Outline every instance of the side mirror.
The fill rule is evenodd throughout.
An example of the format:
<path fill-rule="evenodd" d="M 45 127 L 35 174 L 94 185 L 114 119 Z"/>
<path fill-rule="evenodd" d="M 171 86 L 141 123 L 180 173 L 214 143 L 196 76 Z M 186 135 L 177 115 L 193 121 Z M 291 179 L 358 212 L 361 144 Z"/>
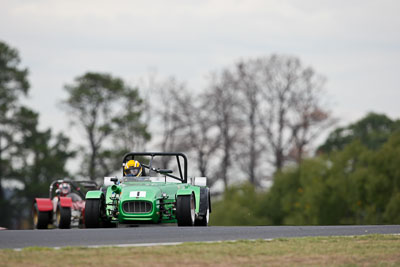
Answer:
<path fill-rule="evenodd" d="M 115 185 L 118 181 L 118 178 L 114 177 L 109 180 L 112 182 L 114 182 Z"/>

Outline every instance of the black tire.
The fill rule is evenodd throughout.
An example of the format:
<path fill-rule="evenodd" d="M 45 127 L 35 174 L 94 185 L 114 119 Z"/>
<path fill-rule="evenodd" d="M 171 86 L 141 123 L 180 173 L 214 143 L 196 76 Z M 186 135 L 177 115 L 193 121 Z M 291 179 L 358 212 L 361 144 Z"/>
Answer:
<path fill-rule="evenodd" d="M 56 226 L 61 229 L 69 229 L 71 225 L 71 208 L 69 207 L 61 207 L 61 205 L 59 204 L 57 205 L 56 216 Z"/>
<path fill-rule="evenodd" d="M 34 229 L 48 229 L 48 225 L 50 220 L 50 212 L 40 212 L 37 206 L 37 202 L 36 204 L 35 202 L 32 208 L 32 212 L 33 224 Z"/>
<path fill-rule="evenodd" d="M 200 193 L 200 202 L 199 217 L 195 222 L 195 226 L 208 226 L 209 222 L 209 219 L 211 211 L 211 205 L 210 192 L 208 188 L 201 188 Z"/>
<path fill-rule="evenodd" d="M 207 206 L 207 210 L 206 215 L 203 215 L 201 219 L 197 219 L 195 222 L 195 226 L 208 226 L 209 221 L 209 217 L 210 211 L 208 204 Z"/>
<path fill-rule="evenodd" d="M 193 226 L 195 221 L 195 199 L 193 195 L 193 194 L 189 195 L 179 196 L 177 198 L 176 217 L 177 217 L 178 226 Z"/>
<path fill-rule="evenodd" d="M 100 226 L 101 212 L 101 203 L 100 199 L 87 199 L 85 203 L 85 227 L 88 228 L 99 228 Z"/>

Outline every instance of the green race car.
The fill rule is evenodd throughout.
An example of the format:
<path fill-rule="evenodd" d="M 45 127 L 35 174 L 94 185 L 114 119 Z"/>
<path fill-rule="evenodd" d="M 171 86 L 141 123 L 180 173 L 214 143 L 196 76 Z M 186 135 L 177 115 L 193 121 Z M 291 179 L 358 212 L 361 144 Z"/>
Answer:
<path fill-rule="evenodd" d="M 209 216 L 211 212 L 210 190 L 206 185 L 206 177 L 187 178 L 187 158 L 184 153 L 144 152 L 131 152 L 124 156 L 122 164 L 123 178 L 111 177 L 105 177 L 103 186 L 100 190 L 88 191 L 86 195 L 85 214 L 85 228 L 114 227 L 120 224 L 143 224 L 176 223 L 180 226 L 208 226 Z M 138 161 L 143 169 L 140 176 L 128 176 L 124 171 L 131 160 Z M 157 168 L 161 165 L 165 168 Z"/>

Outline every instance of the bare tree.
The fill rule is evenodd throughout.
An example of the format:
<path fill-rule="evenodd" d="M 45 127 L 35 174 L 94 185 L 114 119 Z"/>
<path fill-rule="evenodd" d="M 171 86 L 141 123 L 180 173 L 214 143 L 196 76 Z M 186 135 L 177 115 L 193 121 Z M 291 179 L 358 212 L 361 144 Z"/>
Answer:
<path fill-rule="evenodd" d="M 219 75 L 215 75 L 208 94 L 207 102 L 212 107 L 208 116 L 214 119 L 220 133 L 222 154 L 220 175 L 226 187 L 228 183 L 227 171 L 231 165 L 232 155 L 251 183 L 257 185 L 263 179 L 267 177 L 268 173 L 263 173 L 270 167 L 264 163 L 266 158 L 275 170 L 279 170 L 290 160 L 300 162 L 307 148 L 312 142 L 332 121 L 328 112 L 321 104 L 324 79 L 318 75 L 310 68 L 304 68 L 298 58 L 274 55 L 266 58 L 259 58 L 239 61 L 232 70 L 227 68 Z"/>
<path fill-rule="evenodd" d="M 200 102 L 201 97 L 186 92 L 185 94 L 177 98 L 177 108 L 178 112 L 177 115 L 183 123 L 180 136 L 182 136 L 180 139 L 188 151 L 192 151 L 195 155 L 198 170 L 201 176 L 208 176 L 209 172 L 209 163 L 219 146 L 220 139 L 218 134 L 215 130 L 215 125 L 209 113 L 210 111 L 206 102 Z M 182 137 L 185 136 L 189 137 L 185 139 Z"/>
<path fill-rule="evenodd" d="M 189 91 L 184 84 L 178 83 L 175 79 L 171 78 L 166 82 L 164 82 L 160 94 L 162 97 L 162 103 L 158 112 L 163 126 L 163 135 L 161 139 L 160 146 L 163 151 L 183 151 L 187 153 L 193 154 L 194 161 L 200 175 L 203 176 L 209 176 L 210 161 L 212 160 L 213 156 L 219 145 L 219 139 L 213 122 L 209 117 L 209 111 L 206 104 L 202 101 L 202 97 Z M 169 159 L 165 159 L 163 163 L 165 168 L 168 164 Z M 214 182 L 214 179 L 209 179 L 210 184 Z"/>
<path fill-rule="evenodd" d="M 153 103 L 155 98 L 156 98 L 158 85 L 157 82 L 157 70 L 153 68 L 149 70 L 148 75 L 139 78 L 138 82 L 137 82 L 141 95 L 143 95 L 143 118 L 149 128 L 152 122 L 153 117 L 156 116 L 156 112 L 153 111 L 154 107 Z M 146 151 L 149 140 L 143 140 L 143 143 L 137 145 L 139 151 Z"/>
<path fill-rule="evenodd" d="M 336 123 L 336 119 L 331 116 L 328 110 L 323 108 L 323 90 L 322 90 L 325 80 L 324 78 L 318 75 L 310 68 L 306 68 L 301 74 L 301 78 L 299 81 L 298 89 L 293 93 L 291 106 L 293 110 L 293 115 L 291 120 L 289 120 L 289 126 L 291 130 L 293 143 L 292 149 L 289 153 L 288 158 L 300 163 L 306 153 L 307 146 L 314 140 L 324 131 Z"/>
<path fill-rule="evenodd" d="M 178 141 L 178 137 L 179 131 L 181 131 L 184 123 L 178 114 L 177 108 L 179 108 L 177 102 L 177 97 L 181 95 L 185 87 L 184 83 L 179 83 L 175 78 L 171 77 L 165 81 L 159 82 L 156 83 L 154 92 L 157 98 L 150 102 L 150 106 L 154 113 L 156 124 L 153 131 L 158 134 L 157 142 L 162 152 L 174 151 L 178 151 L 182 149 L 180 142 L 181 140 Z M 162 168 L 167 168 L 170 160 L 168 157 L 162 157 Z"/>
<path fill-rule="evenodd" d="M 322 104 L 324 79 L 310 68 L 304 68 L 299 59 L 294 57 L 273 55 L 269 57 L 238 61 L 233 68 L 226 68 L 219 73 L 213 74 L 205 92 L 201 94 L 190 92 L 185 85 L 171 79 L 162 85 L 158 94 L 162 100 L 157 105 L 162 135 L 160 143 L 162 151 L 184 151 L 192 154 L 199 172 L 203 176 L 211 175 L 222 180 L 226 188 L 230 182 L 230 173 L 236 165 L 251 183 L 257 185 L 268 176 L 270 169 L 279 170 L 292 159 L 299 163 L 315 138 L 325 130 L 332 122 L 329 112 Z"/>
<path fill-rule="evenodd" d="M 250 182 L 255 185 L 259 182 L 257 178 L 259 176 L 257 170 L 259 167 L 261 159 L 261 155 L 265 148 L 260 141 L 258 111 L 261 99 L 260 94 L 260 86 L 257 66 L 252 59 L 248 61 L 241 61 L 236 64 L 235 73 L 235 80 L 234 87 L 240 99 L 239 104 L 243 118 L 242 117 L 242 122 L 240 143 L 242 148 L 237 156 L 243 170 L 246 174 Z"/>
<path fill-rule="evenodd" d="M 329 117 L 329 112 L 319 104 L 321 99 L 320 91 L 322 90 L 323 78 L 315 73 L 311 68 L 304 68 L 298 58 L 286 56 L 271 55 L 271 57 L 261 58 L 256 61 L 262 78 L 260 85 L 264 102 L 260 111 L 260 124 L 264 130 L 267 142 L 273 152 L 273 159 L 272 161 L 277 171 L 282 169 L 286 161 L 290 159 L 291 154 L 295 151 L 297 161 L 300 162 L 306 147 L 313 139 L 325 129 L 321 127 L 327 124 Z"/>
<path fill-rule="evenodd" d="M 221 152 L 221 157 L 218 169 L 215 173 L 215 177 L 221 178 L 226 189 L 229 183 L 229 169 L 230 169 L 239 137 L 241 135 L 239 99 L 237 93 L 234 88 L 234 78 L 231 72 L 224 70 L 220 75 L 216 74 L 212 75 L 208 89 L 204 95 L 204 100 L 207 104 L 208 116 L 213 122 L 217 128 L 220 141 L 219 149 Z"/>

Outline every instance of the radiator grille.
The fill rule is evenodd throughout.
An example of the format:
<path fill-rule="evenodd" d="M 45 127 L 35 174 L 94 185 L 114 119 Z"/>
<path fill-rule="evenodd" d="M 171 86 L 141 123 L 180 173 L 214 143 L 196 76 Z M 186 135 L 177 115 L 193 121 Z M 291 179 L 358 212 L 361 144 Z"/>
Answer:
<path fill-rule="evenodd" d="M 148 201 L 128 201 L 123 203 L 123 211 L 126 213 L 148 213 L 152 211 L 152 203 Z"/>

